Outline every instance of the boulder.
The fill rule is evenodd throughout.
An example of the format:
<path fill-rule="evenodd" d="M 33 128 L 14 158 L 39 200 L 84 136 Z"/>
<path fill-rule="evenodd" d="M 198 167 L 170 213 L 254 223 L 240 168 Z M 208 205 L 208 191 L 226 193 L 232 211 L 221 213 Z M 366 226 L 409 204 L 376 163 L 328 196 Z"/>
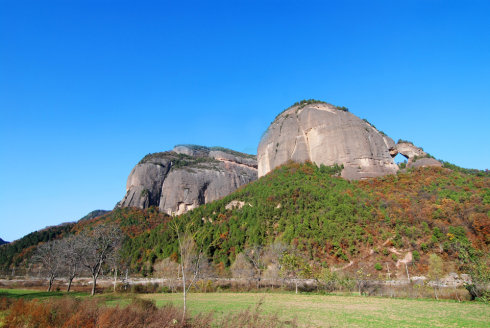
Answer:
<path fill-rule="evenodd" d="M 442 167 L 443 165 L 442 163 L 433 158 L 427 157 L 423 158 L 418 158 L 411 160 L 409 160 L 407 164 L 407 168 L 429 167 Z"/>

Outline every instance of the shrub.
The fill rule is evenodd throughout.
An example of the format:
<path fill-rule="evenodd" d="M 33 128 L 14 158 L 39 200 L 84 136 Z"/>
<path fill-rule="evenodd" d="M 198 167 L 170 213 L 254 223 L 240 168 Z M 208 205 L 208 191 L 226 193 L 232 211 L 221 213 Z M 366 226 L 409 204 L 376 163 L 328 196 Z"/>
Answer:
<path fill-rule="evenodd" d="M 420 259 L 420 255 L 418 251 L 416 250 L 412 252 L 413 257 L 414 261 L 419 261 Z"/>
<path fill-rule="evenodd" d="M 379 271 L 382 270 L 382 265 L 378 262 L 377 262 L 374 267 L 375 269 Z"/>
<path fill-rule="evenodd" d="M 102 328 L 119 327 L 171 327 L 206 328 L 212 326 L 212 315 L 199 315 L 192 317 L 186 317 L 182 323 L 182 310 L 170 304 L 158 309 L 153 301 L 135 298 L 130 305 L 124 308 L 118 307 L 107 307 L 102 303 L 98 303 L 92 299 L 80 301 L 73 298 L 64 298 L 62 299 L 53 299 L 43 302 L 35 300 L 31 301 L 18 300 L 10 306 L 8 314 L 4 319 L 5 327 L 61 327 L 65 328 L 92 327 Z"/>

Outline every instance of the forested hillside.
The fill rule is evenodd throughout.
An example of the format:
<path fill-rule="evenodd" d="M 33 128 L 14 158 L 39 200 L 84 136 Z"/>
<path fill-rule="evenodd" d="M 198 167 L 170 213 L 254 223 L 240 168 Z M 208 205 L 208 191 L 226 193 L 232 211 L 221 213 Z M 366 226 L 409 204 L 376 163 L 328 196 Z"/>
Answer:
<path fill-rule="evenodd" d="M 335 176 L 339 169 L 306 163 L 286 165 L 223 199 L 200 207 L 175 219 L 187 222 L 193 222 L 192 227 L 213 246 L 206 248 L 207 255 L 218 272 L 225 274 L 238 254 L 251 247 L 279 242 L 296 248 L 312 263 L 325 266 L 344 266 L 352 261 L 359 265 L 365 265 L 374 270 L 375 263 L 391 263 L 395 266 L 399 256 L 409 252 L 413 253 L 413 271 L 426 273 L 429 254 L 437 253 L 458 271 L 464 271 L 467 264 L 487 253 L 490 240 L 490 179 L 486 176 L 477 176 L 441 168 L 421 168 L 409 172 L 363 181 L 348 181 Z M 153 210 L 143 212 L 133 208 L 132 212 L 117 210 L 102 218 L 106 221 L 117 221 L 130 236 L 124 246 L 123 255 L 137 272 L 151 273 L 153 262 L 169 257 L 176 260 L 178 256 L 175 232 L 166 225 L 172 219 Z M 235 203 L 235 209 L 229 209 Z"/>
<path fill-rule="evenodd" d="M 44 229 L 30 233 L 18 240 L 7 244 L 1 245 L 0 250 L 0 269 L 4 271 L 20 265 L 26 266 L 26 261 L 39 243 L 46 242 L 55 239 L 62 238 L 65 234 L 70 233 L 75 224 L 76 223 L 64 223 L 57 226 L 48 227 Z"/>
<path fill-rule="evenodd" d="M 337 176 L 340 168 L 291 163 L 275 170 L 261 179 L 241 188 L 223 199 L 207 204 L 174 219 L 153 208 L 142 210 L 134 208 L 120 208 L 94 219 L 81 221 L 71 229 L 74 233 L 103 222 L 117 222 L 128 237 L 123 245 L 122 258 L 136 272 L 151 276 L 155 264 L 166 258 L 179 261 L 175 231 L 168 226 L 172 219 L 185 223 L 204 241 L 204 250 L 216 275 L 229 275 L 231 266 L 239 254 L 253 247 L 277 244 L 297 250 L 312 267 L 343 268 L 348 271 L 362 268 L 369 272 L 396 271 L 400 260 L 407 259 L 404 263 L 410 262 L 412 273 L 427 274 L 429 254 L 436 254 L 456 271 L 465 272 L 472 263 L 487 261 L 490 239 L 490 179 L 487 174 L 469 174 L 445 168 L 421 168 L 388 176 L 360 181 L 348 181 Z"/>

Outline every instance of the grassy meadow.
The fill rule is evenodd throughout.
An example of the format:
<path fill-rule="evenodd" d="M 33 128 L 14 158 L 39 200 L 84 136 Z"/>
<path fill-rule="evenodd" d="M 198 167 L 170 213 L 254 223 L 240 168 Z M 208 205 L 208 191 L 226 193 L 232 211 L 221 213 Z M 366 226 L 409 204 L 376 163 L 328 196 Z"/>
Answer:
<path fill-rule="evenodd" d="M 237 312 L 249 308 L 253 308 L 259 304 L 264 314 L 277 314 L 280 319 L 288 321 L 295 318 L 301 327 L 453 327 L 490 327 L 490 305 L 478 302 L 441 301 L 422 299 L 397 299 L 374 297 L 331 295 L 299 294 L 280 292 L 282 293 L 193 293 L 188 295 L 188 307 L 193 314 L 212 312 L 219 318 L 231 312 Z M 124 306 L 130 303 L 132 298 L 136 297 L 155 301 L 158 307 L 171 303 L 180 307 L 182 300 L 182 294 L 112 294 L 108 293 L 95 296 L 104 299 L 107 304 L 113 306 Z M 65 296 L 63 292 L 55 292 L 49 293 L 29 290 L 11 289 L 0 289 L 0 297 L 33 299 L 37 298 L 44 299 Z M 89 297 L 87 293 L 72 293 L 71 296 L 84 298 Z M 4 314 L 0 316 L 0 321 Z"/>
<path fill-rule="evenodd" d="M 214 311 L 216 315 L 223 315 L 231 311 L 237 311 L 254 306 L 260 302 L 263 310 L 268 313 L 277 313 L 279 318 L 286 319 L 296 318 L 300 326 L 309 327 L 412 327 L 490 327 L 490 306 L 485 303 L 404 299 L 396 299 L 372 297 L 324 295 L 281 293 L 196 293 L 189 295 L 188 306 L 193 312 Z M 158 306 L 171 302 L 178 305 L 181 300 L 181 294 L 147 294 L 140 297 L 156 300 Z"/>

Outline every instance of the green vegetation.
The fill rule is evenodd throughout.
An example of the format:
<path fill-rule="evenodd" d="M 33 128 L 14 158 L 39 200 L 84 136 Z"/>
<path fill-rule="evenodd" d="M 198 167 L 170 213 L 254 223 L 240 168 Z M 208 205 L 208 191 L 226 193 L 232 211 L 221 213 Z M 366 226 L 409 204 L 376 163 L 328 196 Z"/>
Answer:
<path fill-rule="evenodd" d="M 170 151 L 147 154 L 138 164 L 141 164 L 150 162 L 159 165 L 161 160 L 166 160 L 172 162 L 172 169 L 187 168 L 215 166 L 219 161 L 207 155 L 211 151 L 220 151 L 239 157 L 254 159 L 257 157 L 254 155 L 242 153 L 222 147 L 208 147 L 196 145 L 175 145 L 178 146 L 184 146 L 194 150 L 202 152 L 199 156 L 191 156 L 184 154 L 180 154 Z"/>
<path fill-rule="evenodd" d="M 348 112 L 349 112 L 349 109 L 347 107 L 343 106 L 335 106 L 337 110 Z"/>
<path fill-rule="evenodd" d="M 61 238 L 72 230 L 76 223 L 65 223 L 60 225 L 46 228 L 41 230 L 30 233 L 18 240 L 11 243 L 0 246 L 0 269 L 7 270 L 12 266 L 18 266 L 29 256 L 39 243 L 45 242 L 56 239 Z"/>
<path fill-rule="evenodd" d="M 378 131 L 381 135 L 386 136 L 386 134 L 382 131 L 378 130 L 373 124 L 366 119 L 365 118 L 362 120 Z"/>
<path fill-rule="evenodd" d="M 402 139 L 398 139 L 397 144 L 404 143 L 406 143 L 414 145 L 412 141 Z"/>
<path fill-rule="evenodd" d="M 449 172 L 439 168 L 423 168 L 396 175 L 363 181 L 348 181 L 334 176 L 341 172 L 341 166 L 331 167 L 292 163 L 278 169 L 259 180 L 238 190 L 223 199 L 200 207 L 177 218 L 186 222 L 192 222 L 204 239 L 209 241 L 218 240 L 217 245 L 209 248 L 206 254 L 219 274 L 225 275 L 238 254 L 255 245 L 269 245 L 275 242 L 280 242 L 297 248 L 313 266 L 321 266 L 321 262 L 329 266 L 341 265 L 361 257 L 373 247 L 380 247 L 383 251 L 385 262 L 393 260 L 388 252 L 380 246 L 388 237 L 396 248 L 407 247 L 420 254 L 412 270 L 426 274 L 429 251 L 441 247 L 444 251 L 444 260 L 459 263 L 455 269 L 466 272 L 472 263 L 481 260 L 488 249 L 488 213 L 490 206 L 486 201 L 490 182 L 488 178 L 466 175 L 459 172 Z M 123 254 L 130 262 L 133 269 L 151 276 L 153 263 L 168 257 L 178 259 L 176 237 L 167 227 L 168 217 L 163 216 L 159 225 L 152 229 L 133 234 L 123 247 Z M 122 214 L 127 210 L 120 209 L 113 214 L 127 216 L 122 222 L 133 222 L 126 227 L 145 221 L 144 215 L 135 221 L 133 215 Z M 242 201 L 248 205 L 240 209 L 228 210 L 224 207 L 233 200 Z M 459 212 L 464 208 L 465 216 Z"/>
<path fill-rule="evenodd" d="M 276 293 L 190 293 L 188 301 L 189 307 L 192 317 L 212 312 L 215 322 L 224 319 L 230 320 L 233 315 L 232 323 L 236 324 L 246 308 L 253 309 L 260 303 L 259 317 L 263 319 L 270 318 L 277 314 L 276 322 L 296 321 L 300 327 L 324 327 L 326 323 L 335 327 L 384 327 L 388 326 L 405 327 L 441 327 L 445 326 L 468 327 L 487 327 L 490 323 L 490 318 L 488 314 L 488 304 L 468 302 L 400 299 L 354 296 Z M 140 295 L 136 300 L 134 295 L 114 294 L 106 294 L 98 297 L 99 310 L 104 311 L 103 303 L 111 304 L 114 314 L 106 313 L 106 321 L 109 317 L 119 321 L 135 312 L 135 306 L 147 308 L 150 312 L 154 310 L 152 302 L 159 308 L 169 307 L 169 304 L 173 304 L 175 318 L 179 318 L 179 309 L 182 303 L 180 294 L 165 293 Z M 70 309 L 72 313 L 80 313 L 80 318 L 92 309 L 88 307 L 86 312 L 79 312 L 80 304 L 87 304 L 82 295 L 77 295 L 77 298 L 82 297 L 82 301 L 75 302 L 73 297 L 67 297 L 47 302 L 48 306 L 54 306 L 63 302 L 67 305 L 61 308 Z M 32 312 L 40 307 L 26 303 L 16 309 L 17 313 L 24 311 Z M 11 303 L 14 299 L 2 294 L 8 298 L 5 303 Z M 126 314 L 121 312 L 116 306 L 126 310 Z M 0 321 L 4 320 L 7 313 L 3 312 L 4 317 L 0 316 Z M 0 313 L 5 310 L 5 306 L 0 309 Z"/>
<path fill-rule="evenodd" d="M 297 106 L 298 106 L 298 109 L 301 109 L 308 105 L 313 104 L 327 104 L 326 102 L 314 99 L 305 99 L 298 102 L 296 102 L 291 106 L 287 109 Z"/>
<path fill-rule="evenodd" d="M 484 170 L 472 169 L 463 168 L 451 163 L 445 161 L 439 160 L 443 165 L 444 168 L 447 168 L 461 173 L 483 177 L 490 177 L 490 172 L 488 169 Z"/>
<path fill-rule="evenodd" d="M 175 145 L 175 147 L 182 146 L 195 150 L 204 152 L 206 153 L 210 151 L 221 151 L 238 157 L 242 157 L 254 159 L 256 158 L 256 156 L 251 154 L 247 154 L 223 147 L 216 146 L 210 147 L 203 146 L 199 145 L 187 144 L 177 144 L 179 145 Z"/>
<path fill-rule="evenodd" d="M 168 160 L 172 162 L 172 168 L 178 168 L 199 166 L 200 164 L 207 163 L 218 163 L 218 161 L 213 158 L 205 156 L 191 156 L 184 154 L 179 154 L 172 152 L 160 152 L 158 153 L 154 153 L 146 155 L 138 164 L 144 164 L 142 163 L 152 162 L 158 164 L 158 160 L 164 159 Z"/>
<path fill-rule="evenodd" d="M 395 271 L 393 260 L 389 247 L 410 250 L 415 254 L 410 270 L 411 274 L 427 274 L 430 254 L 442 250 L 440 255 L 444 262 L 450 263 L 455 272 L 469 272 L 478 267 L 484 268 L 482 278 L 484 283 L 488 268 L 490 213 L 490 179 L 486 176 L 471 175 L 434 167 L 414 169 L 374 179 L 359 181 L 347 181 L 337 176 L 342 170 L 341 165 L 332 167 L 290 163 L 275 170 L 257 181 L 243 187 L 221 200 L 204 205 L 174 219 L 192 225 L 200 240 L 205 240 L 206 256 L 214 276 L 229 276 L 231 266 L 239 254 L 257 246 L 264 247 L 278 242 L 299 252 L 312 275 L 321 272 L 322 268 L 344 267 L 352 260 L 355 264 L 344 270 L 355 272 L 365 263 L 365 272 L 377 275 L 387 272 L 386 263 Z M 151 207 L 146 210 L 124 208 L 117 209 L 100 217 L 78 223 L 71 231 L 77 232 L 96 224 L 113 222 L 118 224 L 128 237 L 122 248 L 122 256 L 133 272 L 152 277 L 156 265 L 164 260 L 179 261 L 176 234 L 168 225 L 172 218 Z M 233 209 L 225 209 L 231 201 L 244 202 L 245 206 Z M 16 263 L 23 263 L 26 258 L 21 248 L 16 254 Z M 12 264 L 11 257 L 2 259 L 7 266 Z M 379 249 L 378 255 L 369 255 L 372 249 Z M 383 266 L 380 271 L 374 267 L 378 261 Z"/>

